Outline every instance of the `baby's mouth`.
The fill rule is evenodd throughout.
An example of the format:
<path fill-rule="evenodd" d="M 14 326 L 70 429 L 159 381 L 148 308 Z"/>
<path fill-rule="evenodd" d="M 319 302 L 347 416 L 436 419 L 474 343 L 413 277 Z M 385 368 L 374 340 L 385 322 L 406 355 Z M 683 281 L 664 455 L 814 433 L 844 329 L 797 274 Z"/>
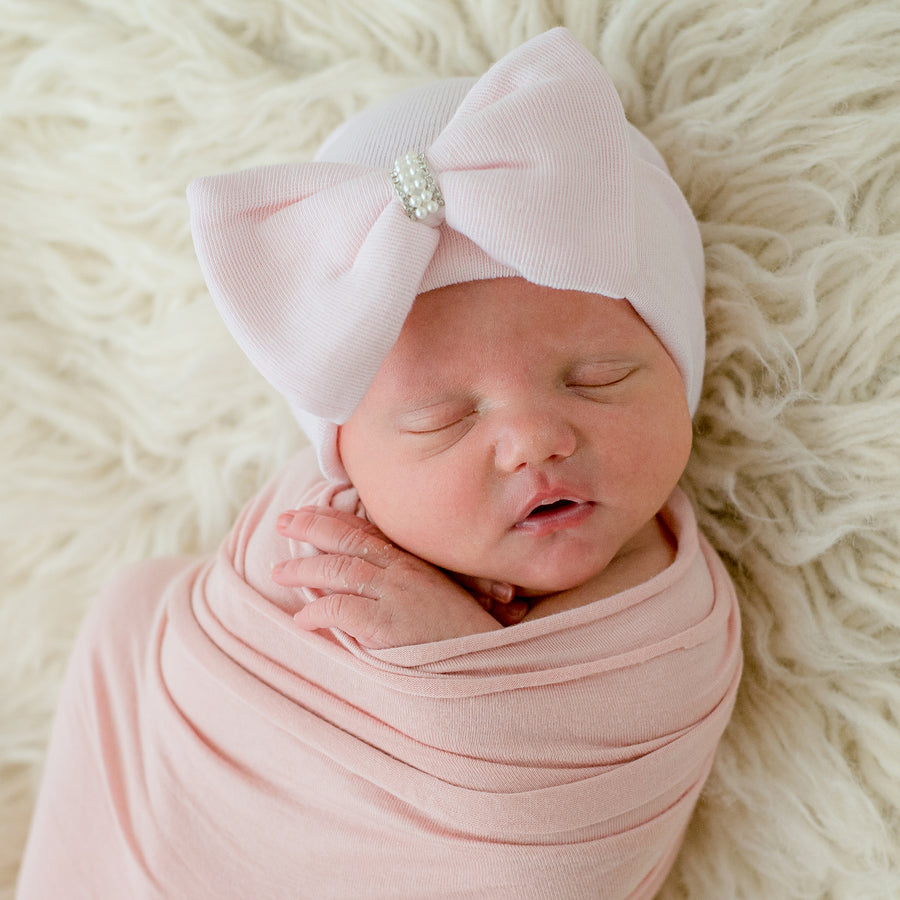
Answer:
<path fill-rule="evenodd" d="M 532 505 L 531 509 L 514 524 L 516 529 L 527 530 L 546 527 L 564 527 L 569 523 L 579 519 L 594 506 L 593 502 L 574 499 L 570 497 L 550 497 Z"/>
<path fill-rule="evenodd" d="M 569 499 L 562 499 L 547 503 L 540 504 L 526 516 L 525 521 L 531 520 L 532 521 L 552 516 L 552 515 L 565 509 L 570 508 L 576 505 L 576 501 Z"/>

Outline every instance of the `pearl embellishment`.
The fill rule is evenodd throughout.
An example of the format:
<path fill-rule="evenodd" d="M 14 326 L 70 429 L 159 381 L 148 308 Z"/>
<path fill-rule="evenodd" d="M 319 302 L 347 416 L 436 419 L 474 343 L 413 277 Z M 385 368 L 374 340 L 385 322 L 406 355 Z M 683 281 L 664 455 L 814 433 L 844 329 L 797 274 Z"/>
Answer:
<path fill-rule="evenodd" d="M 407 215 L 411 220 L 430 225 L 438 224 L 443 218 L 444 199 L 426 162 L 423 152 L 410 152 L 396 160 L 391 176 L 392 180 L 402 202 Z"/>

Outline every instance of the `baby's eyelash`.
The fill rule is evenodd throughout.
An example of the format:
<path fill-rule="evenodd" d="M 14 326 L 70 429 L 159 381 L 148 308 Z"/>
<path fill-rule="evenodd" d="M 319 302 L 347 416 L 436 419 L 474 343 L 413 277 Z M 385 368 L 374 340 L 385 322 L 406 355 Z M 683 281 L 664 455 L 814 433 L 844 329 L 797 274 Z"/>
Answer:
<path fill-rule="evenodd" d="M 634 373 L 635 369 L 630 369 L 612 378 L 597 381 L 585 379 L 569 381 L 566 385 L 574 388 L 593 389 L 600 389 L 617 385 L 621 383 Z"/>
<path fill-rule="evenodd" d="M 410 428 L 404 429 L 407 433 L 415 435 L 426 435 L 439 434 L 465 422 L 474 414 L 470 413 L 456 418 L 452 421 L 428 428 Z"/>

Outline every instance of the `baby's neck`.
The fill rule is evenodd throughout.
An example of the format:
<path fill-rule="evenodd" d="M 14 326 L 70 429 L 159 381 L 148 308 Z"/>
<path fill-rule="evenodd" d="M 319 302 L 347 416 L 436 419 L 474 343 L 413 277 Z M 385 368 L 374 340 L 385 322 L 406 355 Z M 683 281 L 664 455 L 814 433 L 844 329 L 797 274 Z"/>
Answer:
<path fill-rule="evenodd" d="M 601 598 L 611 596 L 646 582 L 667 568 L 674 561 L 677 550 L 677 541 L 658 516 L 648 523 L 629 544 L 627 549 L 616 556 L 603 570 L 584 584 L 562 591 L 533 598 L 525 620 L 538 618 L 582 606 Z"/>

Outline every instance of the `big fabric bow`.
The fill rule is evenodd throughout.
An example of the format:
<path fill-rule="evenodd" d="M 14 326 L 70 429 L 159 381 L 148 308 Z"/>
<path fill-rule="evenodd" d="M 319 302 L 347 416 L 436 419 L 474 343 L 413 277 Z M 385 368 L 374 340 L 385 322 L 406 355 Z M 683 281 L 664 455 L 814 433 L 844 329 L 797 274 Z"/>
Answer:
<path fill-rule="evenodd" d="M 478 80 L 428 147 L 397 146 L 395 155 L 423 151 L 445 202 L 443 224 L 411 221 L 392 181 L 390 167 L 324 162 L 281 165 L 198 179 L 188 189 L 195 246 L 209 289 L 231 333 L 262 374 L 297 408 L 334 423 L 345 422 L 361 399 L 399 333 L 445 229 L 454 229 L 467 237 L 492 258 L 537 285 L 599 293 L 618 298 L 639 294 L 634 187 L 634 165 L 645 165 L 656 188 L 675 195 L 664 206 L 685 205 L 679 191 L 658 165 L 648 164 L 634 152 L 632 132 L 609 77 L 593 56 L 563 29 L 554 29 L 517 48 Z"/>

